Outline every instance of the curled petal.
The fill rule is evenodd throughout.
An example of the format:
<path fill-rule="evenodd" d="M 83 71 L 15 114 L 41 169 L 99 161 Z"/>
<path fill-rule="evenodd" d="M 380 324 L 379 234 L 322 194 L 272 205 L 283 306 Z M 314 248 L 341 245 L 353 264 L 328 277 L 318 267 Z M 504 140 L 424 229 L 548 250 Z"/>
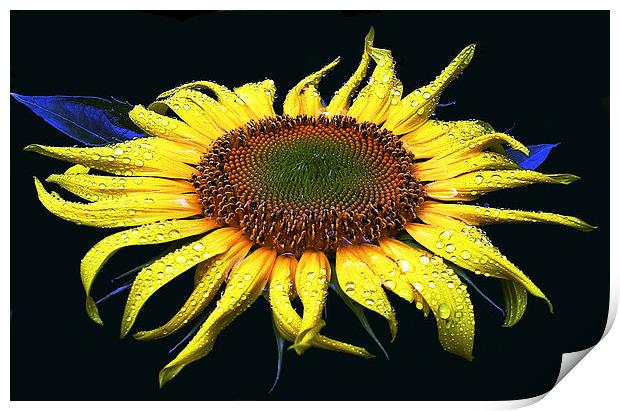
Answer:
<path fill-rule="evenodd" d="M 473 307 L 470 300 L 466 285 L 462 283 L 457 275 L 445 264 L 441 258 L 393 239 L 387 238 L 380 241 L 381 249 L 392 259 L 397 262 L 401 269 L 409 279 L 417 293 L 423 297 L 424 301 L 431 310 L 436 318 L 440 342 L 445 350 L 461 356 L 472 361 L 472 354 L 475 326 Z M 418 308 L 424 309 L 424 305 L 420 304 Z"/>
<path fill-rule="evenodd" d="M 81 261 L 80 272 L 86 295 L 86 309 L 90 318 L 97 323 L 102 324 L 96 305 L 90 294 L 92 284 L 103 265 L 121 248 L 136 245 L 147 245 L 164 243 L 199 234 L 209 231 L 217 227 L 216 221 L 204 218 L 206 219 L 164 221 L 138 227 L 113 234 L 100 241 L 88 251 Z"/>
<path fill-rule="evenodd" d="M 203 110 L 195 103 L 189 99 L 183 99 L 177 97 L 168 102 L 169 106 L 183 121 L 168 117 L 151 110 L 147 109 L 141 105 L 137 105 L 129 112 L 129 116 L 134 123 L 150 135 L 201 149 L 208 147 L 214 139 L 202 130 L 209 130 L 208 124 L 205 125 Z"/>
<path fill-rule="evenodd" d="M 226 288 L 215 309 L 188 344 L 177 356 L 160 371 L 159 375 L 160 387 L 177 375 L 186 365 L 205 356 L 210 352 L 219 333 L 260 296 L 272 269 L 276 256 L 276 251 L 266 248 L 259 248 L 247 257 L 231 275 Z"/>
<path fill-rule="evenodd" d="M 497 223 L 545 223 L 558 224 L 577 229 L 581 231 L 591 231 L 595 228 L 577 217 L 567 216 L 552 213 L 493 208 L 474 205 L 443 203 L 431 201 L 425 201 L 418 211 L 418 214 L 427 214 L 446 215 L 460 220 L 470 225 L 474 225 L 478 226 Z"/>
<path fill-rule="evenodd" d="M 466 157 L 450 156 L 414 163 L 413 170 L 417 178 L 421 181 L 432 181 L 448 179 L 463 174 L 481 170 L 510 170 L 519 169 L 518 165 L 507 157 L 498 153 L 490 151 L 483 151 L 485 152 L 473 153 Z"/>
<path fill-rule="evenodd" d="M 370 54 L 376 65 L 376 66 L 366 86 L 362 88 L 349 109 L 347 115 L 354 118 L 359 122 L 369 121 L 378 124 L 383 123 L 386 119 L 391 108 L 396 106 L 400 101 L 403 89 L 402 84 L 395 76 L 395 63 L 390 50 L 376 48 L 370 46 Z"/>
<path fill-rule="evenodd" d="M 121 338 L 126 335 L 134 323 L 137 315 L 148 299 L 159 289 L 190 268 L 201 262 L 228 251 L 239 238 L 241 234 L 239 230 L 227 227 L 216 230 L 162 257 L 141 270 L 134 281 L 127 300 L 121 326 Z"/>
<path fill-rule="evenodd" d="M 370 61 L 370 57 L 374 36 L 374 28 L 371 28 L 365 39 L 363 54 L 358 67 L 349 79 L 340 89 L 336 91 L 326 109 L 326 114 L 331 116 L 338 115 L 345 115 L 349 107 L 351 97 L 366 75 L 368 66 Z"/>
<path fill-rule="evenodd" d="M 63 174 L 54 174 L 49 176 L 45 181 L 56 183 L 68 191 L 80 197 L 89 201 L 97 201 L 118 198 L 139 193 L 162 193 L 179 196 L 188 193 L 195 193 L 195 189 L 191 183 L 185 180 L 176 180 L 152 177 L 119 177 L 103 176 L 87 174 L 89 168 L 85 168 L 86 172 L 76 173 L 74 167 L 83 167 L 78 165 L 70 168 Z"/>
<path fill-rule="evenodd" d="M 273 102 L 275 97 L 276 91 L 275 85 L 273 80 L 268 79 L 261 82 L 253 83 L 249 83 L 234 89 L 234 92 L 246 103 L 248 107 L 254 114 L 255 118 L 275 117 L 275 113 L 273 107 Z"/>
<path fill-rule="evenodd" d="M 510 327 L 514 325 L 522 318 L 527 306 L 527 289 L 520 284 L 512 281 L 505 280 L 501 280 L 502 289 L 505 305 L 505 320 L 503 324 L 504 327 Z"/>
<path fill-rule="evenodd" d="M 513 188 L 525 186 L 537 183 L 560 184 L 569 184 L 580 179 L 579 177 L 569 174 L 544 174 L 529 170 L 487 170 L 469 173 L 446 180 L 437 181 L 427 184 L 423 187 L 428 196 L 435 199 L 451 201 L 468 201 L 473 200 L 486 193 L 509 188 Z"/>
<path fill-rule="evenodd" d="M 377 277 L 379 277 L 383 286 L 387 288 L 404 299 L 410 302 L 414 301 L 414 292 L 406 276 L 401 271 L 398 265 L 391 259 L 387 257 L 381 249 L 377 246 L 369 244 L 364 244 L 353 248 L 359 258 L 370 267 Z"/>
<path fill-rule="evenodd" d="M 236 114 L 211 97 L 197 90 L 189 88 L 181 89 L 164 100 L 157 100 L 149 105 L 149 109 L 153 110 L 164 115 L 169 107 L 179 115 L 185 111 L 185 103 L 191 107 L 195 104 L 199 109 L 193 113 L 200 116 L 193 120 L 201 129 L 201 133 L 213 139 L 216 139 L 227 131 L 234 129 L 241 126 L 239 118 Z M 184 113 L 185 117 L 188 118 L 188 113 Z"/>
<path fill-rule="evenodd" d="M 476 153 L 479 153 L 488 148 L 496 146 L 499 144 L 506 144 L 514 149 L 526 154 L 529 153 L 528 148 L 514 138 L 506 134 L 500 133 L 493 133 L 474 137 L 468 140 L 464 139 L 460 139 L 456 140 L 451 143 L 429 143 L 421 145 L 415 145 L 407 149 L 413 152 L 417 158 L 421 159 L 426 158 L 432 158 L 432 161 L 437 161 L 445 157 L 449 157 L 452 162 L 458 159 L 463 159 L 471 156 Z M 406 142 L 405 147 L 407 148 Z"/>
<path fill-rule="evenodd" d="M 143 138 L 141 139 L 100 147 L 56 147 L 37 145 L 29 145 L 24 150 L 33 151 L 57 159 L 93 168 L 113 174 L 129 176 L 133 175 L 188 179 L 197 171 L 188 164 L 198 164 L 201 157 L 200 151 L 160 138 Z"/>
<path fill-rule="evenodd" d="M 241 127 L 253 119 L 257 120 L 254 114 L 245 103 L 237 94 L 225 87 L 210 81 L 197 81 L 182 85 L 159 95 L 158 99 L 167 98 L 183 90 L 192 90 L 207 89 L 212 91 L 216 95 L 217 101 L 230 118 L 234 120 L 234 126 L 230 128 Z"/>
<path fill-rule="evenodd" d="M 148 106 L 148 110 L 139 109 L 148 113 L 154 113 L 164 116 L 170 108 L 184 122 L 178 121 L 174 122 L 175 130 L 180 127 L 183 129 L 188 128 L 199 130 L 202 137 L 196 140 L 200 141 L 204 140 L 203 145 L 207 148 L 213 140 L 223 134 L 223 129 L 219 127 L 216 119 L 224 108 L 212 98 L 196 90 L 183 89 L 165 99 L 155 101 Z M 222 115 L 229 123 L 230 128 L 234 128 L 235 123 L 224 115 Z M 139 117 L 136 112 L 133 117 Z M 148 119 L 148 114 L 142 115 Z"/>
<path fill-rule="evenodd" d="M 518 268 L 513 264 L 493 245 L 485 234 L 478 227 L 471 226 L 449 217 L 440 217 L 432 215 L 424 215 L 424 221 L 428 224 L 409 224 L 405 226 L 406 231 L 418 242 L 425 247 L 459 266 L 478 274 L 482 274 L 518 282 L 522 285 L 533 295 L 545 300 L 552 312 L 552 306 L 549 300 L 537 286 Z"/>
<path fill-rule="evenodd" d="M 452 144 L 456 141 L 463 140 L 470 140 L 475 137 L 478 137 L 485 134 L 491 134 L 495 132 L 489 124 L 479 120 L 451 121 L 428 120 L 418 128 L 402 136 L 401 141 L 405 144 L 411 146 L 416 146 L 431 143 L 437 143 L 442 142 L 446 144 Z"/>
<path fill-rule="evenodd" d="M 283 108 L 285 114 L 292 116 L 303 114 L 314 116 L 318 115 L 323 109 L 320 95 L 316 87 L 322 78 L 339 63 L 340 58 L 337 58 L 318 71 L 308 76 L 301 81 L 289 91 L 285 99 Z"/>
<path fill-rule="evenodd" d="M 476 46 L 472 44 L 466 47 L 459 54 L 436 78 L 433 82 L 414 91 L 408 95 L 396 106 L 390 110 L 389 115 L 383 127 L 398 135 L 406 134 L 422 124 L 430 117 L 439 101 L 441 94 L 447 87 L 464 69 L 468 65 L 472 58 Z"/>
<path fill-rule="evenodd" d="M 397 323 L 394 311 L 386 295 L 381 286 L 381 282 L 366 263 L 361 260 L 353 250 L 354 246 L 342 246 L 337 249 L 336 256 L 336 270 L 338 283 L 347 296 L 368 309 L 374 311 L 387 319 L 392 337 L 392 341 L 395 339 L 397 331 Z"/>
<path fill-rule="evenodd" d="M 293 293 L 293 278 L 295 274 L 297 266 L 297 262 L 294 257 L 290 256 L 280 255 L 276 260 L 272 273 L 269 288 L 269 299 L 273 315 L 274 323 L 279 331 L 285 339 L 292 342 L 296 339 L 302 324 L 302 319 L 293 308 L 291 304 L 291 296 Z M 320 334 L 318 334 L 309 342 L 311 346 L 323 349 L 341 352 L 366 358 L 374 357 L 370 353 L 363 348 L 353 345 L 328 338 Z"/>
<path fill-rule="evenodd" d="M 295 281 L 295 287 L 304 307 L 303 316 L 302 321 L 293 346 L 297 354 L 301 355 L 310 347 L 311 343 L 325 323 L 321 318 L 327 295 L 327 288 L 329 284 L 331 271 L 328 259 L 322 252 L 307 250 L 303 254 L 296 268 Z"/>
<path fill-rule="evenodd" d="M 215 256 L 208 260 L 201 263 L 196 266 L 196 275 L 199 279 L 192 293 L 177 314 L 161 327 L 148 331 L 137 332 L 132 336 L 138 340 L 152 340 L 161 338 L 175 333 L 188 323 L 197 318 L 205 309 L 219 290 L 229 271 L 241 262 L 247 256 L 252 244 L 248 240 L 240 239 L 238 243 L 233 245 L 227 252 Z"/>
<path fill-rule="evenodd" d="M 163 220 L 191 217 L 202 213 L 202 206 L 198 194 L 187 194 L 181 195 L 158 193 L 142 193 L 129 196 L 102 200 L 92 203 L 83 204 L 64 200 L 55 192 L 48 193 L 39 180 L 35 177 L 35 185 L 39 199 L 48 211 L 61 218 L 77 224 L 103 228 L 108 228 L 132 226 L 137 226 Z"/>

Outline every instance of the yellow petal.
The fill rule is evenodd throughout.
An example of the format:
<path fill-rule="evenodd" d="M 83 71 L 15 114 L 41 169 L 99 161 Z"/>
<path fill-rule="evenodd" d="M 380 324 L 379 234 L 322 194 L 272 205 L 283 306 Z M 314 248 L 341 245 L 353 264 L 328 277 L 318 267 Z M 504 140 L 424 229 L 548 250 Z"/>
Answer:
<path fill-rule="evenodd" d="M 383 127 L 398 135 L 405 134 L 415 129 L 425 122 L 431 115 L 434 111 L 442 93 L 447 87 L 464 69 L 468 65 L 472 58 L 476 46 L 472 44 L 466 47 L 459 54 L 436 78 L 433 82 L 414 91 L 401 100 L 400 103 L 390 110 L 389 115 Z"/>
<path fill-rule="evenodd" d="M 253 83 L 249 83 L 234 89 L 234 91 L 247 105 L 250 110 L 254 113 L 255 117 L 259 119 L 267 117 L 275 117 L 275 112 L 273 106 L 276 90 L 273 80 L 268 79 L 261 82 Z"/>
<path fill-rule="evenodd" d="M 289 341 L 294 341 L 301 326 L 301 318 L 293 308 L 291 304 L 291 298 L 294 293 L 293 280 L 297 267 L 297 261 L 293 256 L 279 255 L 276 260 L 273 268 L 269 285 L 269 300 L 273 315 L 274 323 L 284 338 Z"/>
<path fill-rule="evenodd" d="M 158 99 L 166 98 L 183 90 L 187 90 L 208 89 L 215 93 L 218 102 L 223 108 L 229 118 L 234 119 L 234 124 L 233 128 L 241 127 L 253 119 L 258 120 L 258 119 L 241 98 L 237 94 L 225 87 L 213 82 L 207 81 L 195 81 L 197 82 L 188 83 L 161 94 Z"/>
<path fill-rule="evenodd" d="M 274 322 L 278 330 L 286 340 L 293 342 L 299 333 L 302 323 L 302 319 L 293 308 L 291 304 L 291 296 L 293 293 L 293 278 L 295 274 L 297 266 L 297 262 L 294 257 L 290 256 L 280 255 L 277 258 L 273 268 L 269 288 L 269 299 L 272 310 Z M 363 348 L 331 339 L 319 334 L 309 343 L 314 347 L 341 352 L 366 358 L 374 357 L 370 353 Z"/>
<path fill-rule="evenodd" d="M 331 272 L 329 262 L 326 256 L 321 252 L 308 250 L 303 253 L 296 268 L 295 281 L 295 287 L 304 307 L 301 325 L 292 347 L 300 356 L 310 347 L 311 343 L 325 323 L 321 318 L 327 295 L 327 289 L 329 284 Z"/>
<path fill-rule="evenodd" d="M 68 191 L 80 197 L 89 201 L 97 201 L 118 198 L 139 193 L 161 193 L 179 196 L 186 193 L 195 193 L 196 191 L 192 183 L 185 180 L 176 180 L 152 177 L 119 177 L 103 176 L 80 173 L 75 173 L 70 169 L 63 174 L 54 174 L 49 176 L 45 181 L 56 183 Z"/>
<path fill-rule="evenodd" d="M 431 201 L 425 201 L 418 211 L 419 215 L 428 213 L 449 216 L 460 220 L 470 225 L 476 225 L 478 226 L 497 223 L 549 223 L 562 225 L 584 231 L 591 231 L 595 228 L 577 217 L 567 216 L 552 213 L 493 208 L 474 205 L 443 203 Z"/>
<path fill-rule="evenodd" d="M 129 196 L 103 200 L 92 203 L 83 204 L 64 200 L 55 192 L 48 193 L 39 180 L 35 177 L 35 185 L 39 199 L 48 211 L 57 216 L 73 223 L 95 227 L 106 228 L 133 226 L 151 223 L 162 220 L 184 218 L 202 214 L 203 210 L 198 194 L 191 194 L 179 195 L 159 193 L 140 193 Z"/>
<path fill-rule="evenodd" d="M 451 121 L 429 120 L 414 130 L 402 136 L 400 140 L 409 145 L 418 145 L 427 143 L 438 140 L 450 144 L 461 139 L 468 140 L 486 134 L 494 134 L 494 130 L 489 124 L 479 120 Z"/>
<path fill-rule="evenodd" d="M 477 274 L 481 274 L 519 282 L 533 295 L 543 299 L 547 302 L 550 310 L 552 311 L 551 303 L 538 287 L 518 268 L 513 264 L 495 247 L 484 233 L 476 227 L 467 225 L 449 217 L 439 217 L 432 215 L 424 215 L 426 224 L 409 224 L 405 226 L 406 231 L 419 243 L 426 248 L 459 266 Z"/>
<path fill-rule="evenodd" d="M 196 270 L 199 280 L 190 296 L 179 311 L 167 323 L 160 327 L 149 331 L 136 332 L 133 337 L 138 340 L 150 340 L 162 338 L 176 332 L 200 315 L 218 292 L 229 271 L 246 257 L 252 245 L 250 241 L 239 239 L 237 244 L 235 244 L 225 253 L 217 255 L 206 261 L 197 265 Z"/>
<path fill-rule="evenodd" d="M 507 157 L 498 153 L 483 151 L 485 152 L 473 153 L 466 157 L 450 156 L 414 163 L 413 168 L 414 175 L 421 181 L 432 181 L 448 179 L 463 174 L 480 170 L 512 170 L 521 168 Z"/>
<path fill-rule="evenodd" d="M 359 258 L 370 267 L 375 274 L 380 279 L 383 286 L 387 288 L 404 299 L 410 302 L 414 301 L 414 292 L 406 277 L 401 271 L 399 267 L 394 261 L 387 257 L 381 249 L 377 246 L 369 244 L 364 244 L 353 248 Z"/>
<path fill-rule="evenodd" d="M 82 281 L 86 295 L 86 307 L 89 317 L 97 323 L 102 324 L 96 305 L 90 294 L 92 284 L 103 265 L 120 249 L 128 246 L 157 244 L 169 242 L 209 231 L 217 227 L 215 220 L 206 219 L 182 220 L 164 221 L 138 227 L 113 234 L 101 240 L 86 253 L 81 262 L 80 271 Z"/>
<path fill-rule="evenodd" d="M 506 327 L 510 327 L 514 325 L 522 318 L 527 306 L 527 289 L 520 284 L 512 281 L 502 280 L 501 282 L 503 295 L 505 303 L 505 320 L 503 326 Z"/>
<path fill-rule="evenodd" d="M 234 228 L 227 227 L 213 231 L 197 240 L 185 245 L 178 249 L 160 258 L 140 271 L 133 283 L 124 311 L 121 327 L 121 338 L 126 335 L 134 323 L 137 315 L 150 296 L 159 289 L 190 268 L 201 262 L 228 251 L 241 235 L 240 231 Z"/>
<path fill-rule="evenodd" d="M 205 356 L 210 352 L 219 333 L 259 297 L 272 269 L 276 256 L 276 251 L 266 248 L 259 248 L 246 258 L 231 275 L 226 288 L 215 309 L 185 348 L 168 364 L 159 373 L 160 387 L 172 379 L 188 364 Z"/>
<path fill-rule="evenodd" d="M 168 117 L 151 110 L 147 109 L 141 105 L 137 105 L 129 112 L 129 116 L 135 124 L 150 135 L 168 140 L 199 149 L 204 149 L 210 146 L 214 139 L 202 130 L 209 131 L 208 125 L 204 125 L 202 110 L 197 104 L 190 100 L 172 96 L 176 98 L 169 99 L 166 103 L 183 121 Z"/>
<path fill-rule="evenodd" d="M 376 48 L 370 46 L 370 54 L 376 65 L 376 66 L 366 86 L 362 88 L 349 109 L 347 115 L 354 118 L 359 122 L 369 121 L 378 124 L 382 124 L 388 116 L 388 111 L 399 103 L 401 98 L 403 89 L 402 84 L 396 77 L 395 72 L 395 63 L 390 50 Z"/>
<path fill-rule="evenodd" d="M 198 164 L 201 157 L 201 152 L 180 144 L 159 138 L 150 137 L 138 139 L 111 145 L 99 147 L 56 147 L 37 145 L 29 145 L 24 149 L 57 159 L 93 168 L 113 174 L 129 176 L 135 175 L 190 179 L 193 174 L 197 174 L 196 170 L 188 164 Z"/>
<path fill-rule="evenodd" d="M 381 282 L 377 276 L 373 273 L 369 266 L 359 259 L 353 249 L 355 246 L 342 246 L 337 249 L 336 256 L 336 270 L 338 283 L 347 296 L 366 308 L 376 312 L 388 320 L 389 325 L 392 337 L 392 341 L 395 339 L 397 331 L 397 323 L 394 311 L 385 293 L 381 287 Z"/>
<path fill-rule="evenodd" d="M 195 126 L 200 128 L 202 134 L 206 135 L 212 139 L 216 139 L 226 132 L 239 127 L 243 125 L 236 114 L 211 97 L 197 90 L 189 88 L 183 88 L 172 94 L 165 99 L 155 101 L 149 105 L 149 109 L 153 110 L 161 114 L 165 114 L 169 107 L 185 120 L 193 122 Z M 186 110 L 186 105 L 191 108 Z M 193 106 L 197 110 L 192 110 Z"/>
<path fill-rule="evenodd" d="M 462 283 L 457 275 L 445 264 L 441 258 L 432 254 L 409 246 L 394 239 L 387 238 L 380 240 L 381 248 L 389 257 L 396 261 L 416 290 L 424 299 L 432 311 L 436 319 L 440 341 L 444 349 L 472 361 L 472 354 L 475 326 L 474 313 L 466 285 Z"/>
<path fill-rule="evenodd" d="M 321 113 L 323 109 L 320 95 L 316 87 L 322 78 L 339 63 L 340 59 L 336 59 L 318 71 L 308 76 L 302 80 L 288 92 L 284 102 L 283 109 L 284 113 L 293 116 L 304 114 L 315 116 Z"/>
<path fill-rule="evenodd" d="M 488 170 L 469 173 L 446 180 L 437 181 L 428 184 L 423 187 L 428 196 L 436 199 L 450 201 L 469 201 L 475 199 L 484 194 L 491 192 L 508 188 L 513 188 L 525 186 L 537 183 L 560 184 L 569 184 L 579 179 L 579 177 L 569 174 L 544 174 L 529 170 Z"/>
<path fill-rule="evenodd" d="M 506 134 L 500 133 L 493 133 L 491 134 L 486 134 L 474 137 L 468 140 L 464 139 L 456 139 L 453 141 L 434 141 L 420 145 L 414 145 L 410 147 L 404 144 L 408 151 L 412 152 L 419 159 L 431 158 L 435 161 L 448 156 L 454 161 L 459 158 L 465 159 L 476 153 L 479 153 L 488 148 L 501 144 L 506 144 L 513 148 L 529 156 L 529 150 L 524 145 L 514 138 Z"/>
<path fill-rule="evenodd" d="M 366 75 L 368 66 L 369 65 L 372 46 L 374 38 L 374 28 L 371 28 L 365 39 L 364 46 L 364 50 L 358 67 L 349 79 L 340 89 L 336 91 L 326 109 L 326 114 L 330 116 L 339 115 L 346 115 L 348 109 L 350 104 L 351 97 Z"/>

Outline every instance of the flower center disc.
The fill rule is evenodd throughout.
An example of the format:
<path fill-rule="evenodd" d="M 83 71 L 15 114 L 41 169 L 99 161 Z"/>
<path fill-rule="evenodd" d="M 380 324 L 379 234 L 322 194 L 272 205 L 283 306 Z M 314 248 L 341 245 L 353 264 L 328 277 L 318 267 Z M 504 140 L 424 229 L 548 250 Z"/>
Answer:
<path fill-rule="evenodd" d="M 249 239 L 259 246 L 274 246 L 279 253 L 292 253 L 298 256 L 307 248 L 332 252 L 342 242 L 355 243 L 373 241 L 401 230 L 406 222 L 415 219 L 416 208 L 423 200 L 421 185 L 410 173 L 413 157 L 405 151 L 398 139 L 390 132 L 370 123 L 361 124 L 349 117 L 278 116 L 247 124 L 220 137 L 213 145 L 211 151 L 205 154 L 198 168 L 200 174 L 194 177 L 194 184 L 200 195 L 206 215 L 216 217 L 222 224 L 239 227 Z"/>

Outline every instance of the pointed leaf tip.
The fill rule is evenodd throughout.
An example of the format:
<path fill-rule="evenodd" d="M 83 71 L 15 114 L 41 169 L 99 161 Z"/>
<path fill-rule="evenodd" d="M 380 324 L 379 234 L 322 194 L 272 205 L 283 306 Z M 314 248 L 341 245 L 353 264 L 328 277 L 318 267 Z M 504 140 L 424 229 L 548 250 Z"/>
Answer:
<path fill-rule="evenodd" d="M 518 151 L 511 149 L 506 150 L 506 156 L 512 160 L 523 169 L 535 170 L 545 161 L 552 150 L 557 147 L 560 143 L 556 143 L 552 144 L 541 144 L 528 146 L 529 155 L 523 154 Z"/>

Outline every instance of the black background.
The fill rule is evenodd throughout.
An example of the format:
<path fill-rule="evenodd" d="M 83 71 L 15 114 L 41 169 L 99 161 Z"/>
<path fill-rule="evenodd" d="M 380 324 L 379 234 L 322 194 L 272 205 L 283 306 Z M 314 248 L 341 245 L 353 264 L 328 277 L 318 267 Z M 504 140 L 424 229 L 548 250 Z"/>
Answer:
<path fill-rule="evenodd" d="M 11 91 L 35 96 L 52 94 L 114 96 L 136 103 L 150 103 L 159 92 L 191 80 L 210 79 L 231 87 L 271 77 L 280 92 L 275 104 L 278 112 L 287 89 L 340 54 L 343 63 L 320 84 L 326 101 L 358 64 L 364 36 L 372 24 L 376 30 L 375 46 L 393 50 L 406 93 L 431 80 L 465 45 L 474 42 L 479 46 L 470 67 L 444 94 L 443 102 L 457 100 L 457 105 L 436 110 L 440 119 L 479 118 L 502 131 L 516 124 L 513 134 L 526 144 L 562 142 L 540 170 L 547 172 L 572 172 L 583 179 L 569 186 L 542 185 L 488 195 L 482 200 L 496 206 L 552 211 L 581 217 L 600 228 L 591 234 L 556 226 L 538 225 L 491 226 L 487 230 L 494 241 L 552 299 L 557 313 L 549 314 L 543 301 L 532 298 L 523 320 L 513 328 L 501 328 L 502 317 L 477 295 L 472 296 L 477 317 L 474 361 L 470 363 L 441 350 L 434 321 L 394 296 L 400 327 L 397 341 L 389 345 L 386 322 L 369 314 L 375 330 L 387 347 L 391 357 L 366 360 L 314 349 L 300 357 L 287 351 L 280 383 L 272 394 L 267 394 L 275 373 L 276 354 L 268 304 L 262 299 L 224 331 L 208 357 L 188 367 L 161 391 L 157 385 L 157 371 L 172 358 L 167 352 L 182 335 L 146 344 L 117 337 L 125 295 L 100 305 L 105 327 L 92 323 L 85 314 L 83 290 L 79 278 L 79 262 L 86 250 L 111 231 L 77 226 L 50 215 L 37 201 L 31 176 L 42 178 L 67 168 L 66 164 L 21 150 L 28 144 L 71 145 L 75 143 L 12 100 L 11 110 L 11 399 L 210 400 L 221 399 L 482 400 L 526 398 L 551 389 L 559 371 L 561 353 L 584 349 L 598 342 L 606 321 L 609 290 L 609 12 L 225 12 L 219 13 L 11 12 Z M 189 291 L 190 281 L 183 277 L 151 299 L 134 330 L 160 325 L 176 311 Z M 327 335 L 363 345 L 379 355 L 379 351 L 341 301 L 332 293 L 328 301 Z M 114 288 L 108 280 L 161 251 L 136 247 L 117 253 L 93 287 L 96 298 Z M 476 284 L 501 301 L 497 281 L 479 277 Z"/>

